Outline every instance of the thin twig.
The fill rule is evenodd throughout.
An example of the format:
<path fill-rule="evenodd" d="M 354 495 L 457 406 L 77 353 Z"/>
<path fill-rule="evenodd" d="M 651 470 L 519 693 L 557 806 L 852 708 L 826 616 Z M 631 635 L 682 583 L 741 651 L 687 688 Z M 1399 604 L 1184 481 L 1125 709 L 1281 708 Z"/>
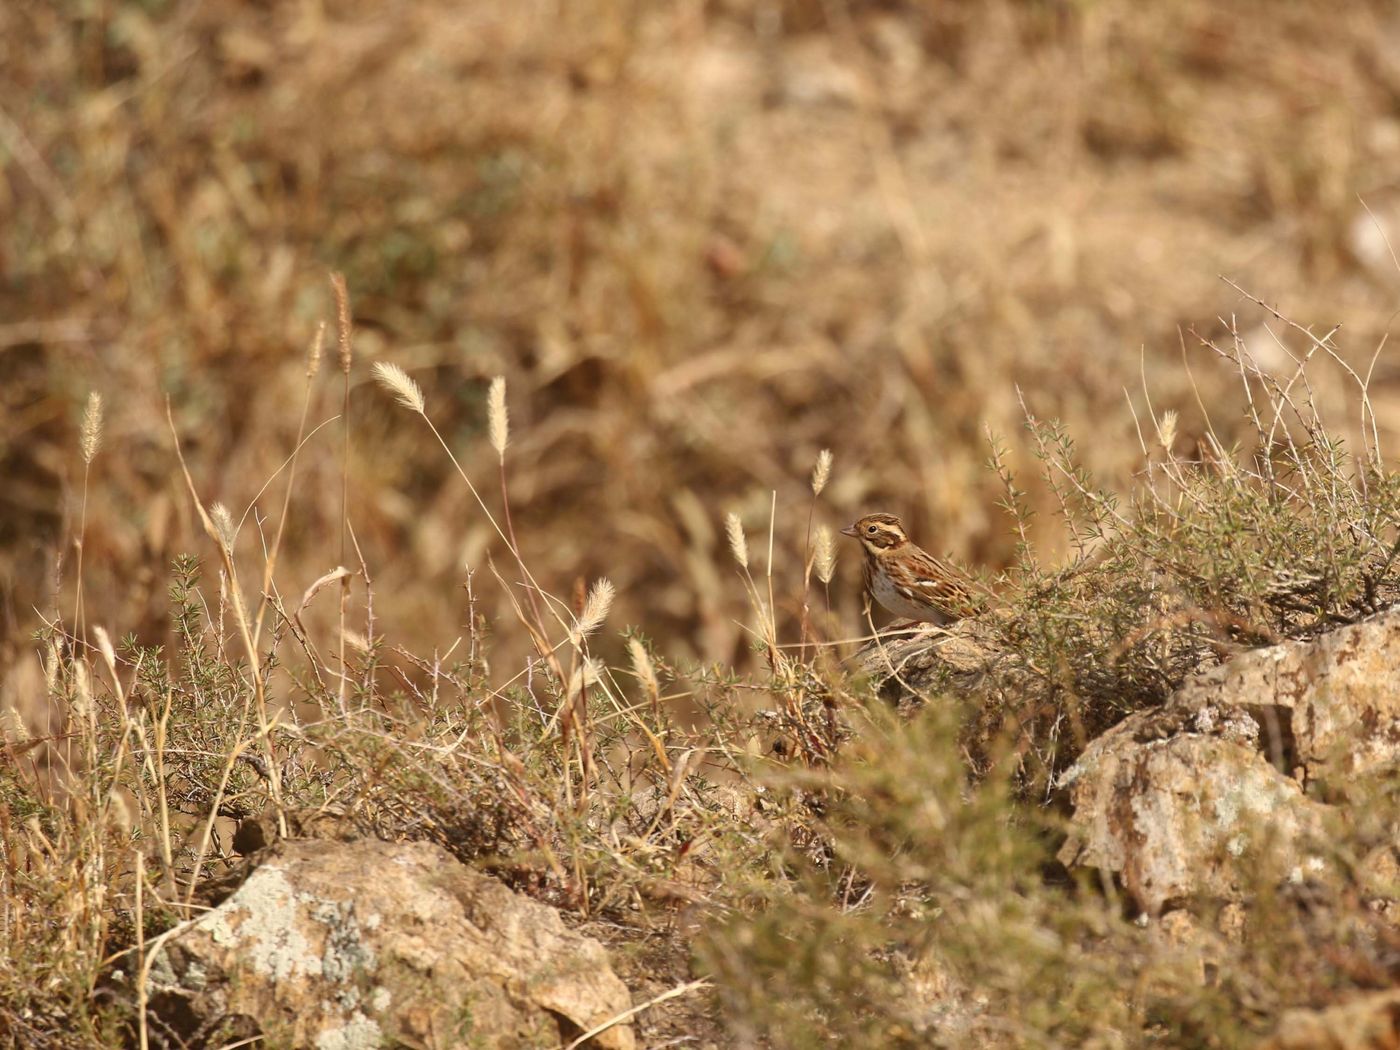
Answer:
<path fill-rule="evenodd" d="M 710 978 L 701 978 L 675 987 L 643 1003 L 637 1005 L 612 1017 L 600 1024 L 586 1031 L 569 1043 L 563 1046 L 561 1050 L 576 1050 L 598 1035 L 646 1010 L 659 1004 L 711 985 Z"/>

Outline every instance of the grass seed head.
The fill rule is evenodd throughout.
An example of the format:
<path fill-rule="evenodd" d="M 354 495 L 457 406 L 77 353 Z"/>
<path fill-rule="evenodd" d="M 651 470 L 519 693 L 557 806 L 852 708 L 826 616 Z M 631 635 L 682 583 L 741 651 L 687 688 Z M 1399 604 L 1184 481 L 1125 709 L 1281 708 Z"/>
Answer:
<path fill-rule="evenodd" d="M 349 374 L 352 360 L 352 317 L 347 284 L 343 274 L 336 272 L 330 278 L 336 302 L 337 314 L 337 335 L 340 365 L 343 373 Z"/>
<path fill-rule="evenodd" d="M 587 658 L 582 661 L 578 667 L 573 670 L 570 676 L 567 691 L 568 699 L 573 700 L 584 689 L 597 683 L 602 680 L 604 668 L 600 661 L 593 658 Z"/>
<path fill-rule="evenodd" d="M 307 368 L 306 375 L 309 380 L 318 374 L 323 352 L 326 332 L 326 325 L 323 320 L 318 326 L 307 356 Z"/>
<path fill-rule="evenodd" d="M 659 681 L 653 664 L 645 647 L 638 638 L 632 637 L 628 643 L 628 650 L 634 673 L 650 698 L 654 699 L 659 696 L 660 688 Z"/>
<path fill-rule="evenodd" d="M 615 589 L 611 581 L 605 578 L 599 578 L 589 592 L 575 630 L 579 640 L 597 630 L 606 619 L 615 596 Z"/>
<path fill-rule="evenodd" d="M 0 710 L 0 738 L 14 745 L 22 746 L 30 741 L 32 737 L 24 718 L 14 706 L 8 706 Z"/>
<path fill-rule="evenodd" d="M 232 549 L 235 535 L 235 528 L 229 511 L 225 505 L 220 502 L 215 502 L 210 508 L 210 516 L 214 524 L 220 540 L 227 548 Z"/>
<path fill-rule="evenodd" d="M 741 567 L 748 569 L 748 553 L 746 539 L 742 525 L 737 515 L 732 512 L 726 516 L 725 526 L 729 544 L 732 554 Z"/>
<path fill-rule="evenodd" d="M 75 693 L 71 703 L 74 715 L 85 718 L 93 709 L 93 697 L 87 662 L 76 659 L 73 663 L 73 678 Z"/>
<path fill-rule="evenodd" d="M 503 456 L 508 442 L 509 422 L 505 395 L 506 391 L 506 382 L 504 376 L 497 376 L 492 380 L 488 400 L 488 410 L 490 441 L 499 456 Z"/>
<path fill-rule="evenodd" d="M 420 388 L 404 371 L 401 367 L 391 363 L 375 362 L 372 371 L 377 381 L 394 395 L 401 405 L 421 414 L 424 413 L 424 399 Z"/>
<path fill-rule="evenodd" d="M 103 419 L 103 401 L 100 393 L 92 392 L 88 396 L 82 424 L 81 437 L 82 454 L 86 464 L 90 464 L 95 457 L 100 448 Z"/>
<path fill-rule="evenodd" d="M 99 625 L 94 625 L 93 630 L 96 643 L 113 677 L 117 676 L 117 663 L 115 651 L 109 635 L 105 628 Z"/>
<path fill-rule="evenodd" d="M 835 549 L 832 535 L 830 529 L 824 525 L 817 528 L 814 546 L 814 560 L 816 572 L 819 579 L 823 584 L 829 584 L 834 573 L 835 557 Z"/>
<path fill-rule="evenodd" d="M 817 458 L 811 477 L 811 485 L 814 496 L 819 496 L 829 479 L 833 458 L 831 451 L 827 449 L 822 449 Z"/>
<path fill-rule="evenodd" d="M 58 679 L 60 657 L 57 645 L 53 640 L 48 640 L 45 656 L 42 660 L 42 666 L 46 690 L 46 695 L 54 695 Z"/>
<path fill-rule="evenodd" d="M 1164 451 L 1170 453 L 1176 436 L 1178 416 L 1176 410 L 1168 410 L 1163 415 L 1158 428 L 1158 435 L 1161 446 Z"/>

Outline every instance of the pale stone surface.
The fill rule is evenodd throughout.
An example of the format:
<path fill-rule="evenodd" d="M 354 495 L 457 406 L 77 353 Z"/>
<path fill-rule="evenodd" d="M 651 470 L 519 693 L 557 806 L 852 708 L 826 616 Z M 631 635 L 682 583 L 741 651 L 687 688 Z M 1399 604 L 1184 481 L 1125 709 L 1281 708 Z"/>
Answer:
<path fill-rule="evenodd" d="M 1192 708 L 1222 705 L 1246 709 L 1260 724 L 1263 750 L 1290 771 L 1300 766 L 1309 778 L 1322 775 L 1348 777 L 1396 761 L 1400 754 L 1400 612 L 1391 611 L 1357 624 L 1347 626 L 1307 642 L 1291 642 L 1241 655 L 1191 681 L 1172 699 L 1175 705 Z"/>
<path fill-rule="evenodd" d="M 1389 990 L 1359 997 L 1351 1001 L 1319 1010 L 1292 1010 L 1284 1012 L 1275 1034 L 1261 1046 L 1261 1050 L 1393 1050 L 1400 1045 L 1400 990 Z"/>
<path fill-rule="evenodd" d="M 340 1050 L 402 1044 L 423 1047 L 556 1047 L 631 1007 L 631 999 L 599 943 L 567 929 L 556 912 L 459 863 L 438 846 L 422 843 L 294 841 L 278 845 L 226 901 L 164 947 L 153 967 L 152 1005 L 160 1018 L 194 1046 L 262 1033 L 272 1045 Z M 636 1044 L 628 1026 L 614 1026 L 588 1044 L 604 1050 L 630 1050 Z"/>
<path fill-rule="evenodd" d="M 1071 834 L 1059 857 L 1068 866 L 1087 866 L 1118 873 L 1138 904 L 1154 915 L 1170 904 L 1200 892 L 1229 898 L 1254 869 L 1250 860 L 1271 849 L 1307 864 L 1307 840 L 1320 832 L 1325 807 L 1306 798 L 1297 782 L 1279 772 L 1246 744 L 1219 737 L 1193 733 L 1147 742 L 1134 741 L 1128 721 L 1096 740 L 1068 775 L 1075 812 Z"/>
<path fill-rule="evenodd" d="M 1136 713 L 1092 742 L 1061 779 L 1074 807 L 1070 835 L 1059 856 L 1065 865 L 1093 867 L 1118 874 L 1141 907 L 1152 913 L 1195 893 L 1231 899 L 1260 871 L 1254 861 L 1267 853 L 1297 882 L 1325 876 L 1324 849 L 1314 849 L 1334 808 L 1309 798 L 1303 785 L 1318 778 L 1337 788 L 1400 758 L 1400 614 L 1392 611 L 1307 642 L 1294 642 L 1245 653 L 1193 679 L 1174 694 L 1162 708 Z"/>

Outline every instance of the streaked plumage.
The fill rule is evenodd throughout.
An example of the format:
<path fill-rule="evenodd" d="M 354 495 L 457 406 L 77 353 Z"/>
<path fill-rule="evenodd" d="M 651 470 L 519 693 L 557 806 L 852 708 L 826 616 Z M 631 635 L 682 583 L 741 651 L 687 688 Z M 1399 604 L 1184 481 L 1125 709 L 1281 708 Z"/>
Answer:
<path fill-rule="evenodd" d="M 866 592 L 885 609 L 911 620 L 941 624 L 977 615 L 984 603 L 975 583 L 963 573 L 925 551 L 910 540 L 900 520 L 892 514 L 877 513 L 863 517 L 841 532 L 860 540 L 865 554 L 863 573 Z"/>

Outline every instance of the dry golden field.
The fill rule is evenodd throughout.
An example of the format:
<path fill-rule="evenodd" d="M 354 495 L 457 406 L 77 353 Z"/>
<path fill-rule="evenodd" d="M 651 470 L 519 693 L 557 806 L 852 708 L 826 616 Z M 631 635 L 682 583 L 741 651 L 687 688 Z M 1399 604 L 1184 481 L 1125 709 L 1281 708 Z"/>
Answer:
<path fill-rule="evenodd" d="M 98 626 L 137 675 L 139 649 L 188 650 L 195 606 L 210 632 L 214 664 L 236 669 L 244 657 L 217 534 L 251 604 L 270 596 L 267 633 L 286 645 L 256 700 L 280 711 L 317 696 L 292 661 L 303 654 L 324 670 L 353 659 L 362 690 L 436 690 L 438 667 L 466 660 L 463 681 L 495 691 L 548 667 L 535 628 L 568 625 L 601 577 L 617 589 L 591 653 L 649 686 L 630 639 L 640 638 L 677 718 L 693 729 L 717 695 L 763 704 L 765 685 L 723 692 L 730 677 L 774 672 L 781 642 L 861 635 L 858 550 L 841 545 L 829 589 L 808 576 L 814 536 L 874 509 L 900 513 L 923 545 L 979 571 L 995 589 L 1030 564 L 1045 572 L 1095 544 L 1066 525 L 1076 495 L 1041 466 L 1061 434 L 1094 484 L 1126 495 L 1162 457 L 1161 426 L 1173 418 L 1167 451 L 1194 465 L 1267 457 L 1317 419 L 1369 463 L 1400 440 L 1400 350 L 1386 342 L 1400 306 L 1400 17 L 1391 4 L 1188 0 L 573 0 L 282 0 L 8 0 L 0 8 L 0 720 L 12 743 L 67 733 L 70 657 L 103 682 Z M 1264 374 L 1296 378 L 1282 402 L 1306 408 L 1272 428 L 1254 418 Z M 428 425 L 375 381 L 375 365 L 397 365 L 422 389 Z M 500 458 L 488 424 L 488 390 L 503 376 L 510 442 Z M 724 525 L 733 512 L 746 528 L 751 578 L 737 571 Z M 835 457 L 829 485 L 814 499 L 810 476 L 823 448 Z M 1003 510 L 1008 475 L 1025 493 L 1022 519 Z M 82 427 L 91 394 L 102 397 L 101 435 Z M 583 860 L 568 891 L 589 910 Z M 339 316 L 333 275 L 342 275 L 352 323 Z M 324 354 L 308 378 L 308 354 L 324 324 Z M 566 726 L 574 689 L 556 666 Z M 593 773 L 575 740 L 584 796 Z M 200 520 L 217 502 L 233 525 Z"/>
<path fill-rule="evenodd" d="M 397 362 L 422 384 L 444 437 L 488 496 L 495 492 L 495 455 L 485 439 L 485 387 L 504 374 L 512 419 L 509 475 L 521 548 L 543 586 L 564 597 L 601 574 L 618 585 L 617 622 L 636 624 L 677 659 L 742 660 L 744 596 L 724 557 L 720 521 L 730 509 L 765 534 L 774 492 L 780 598 L 790 614 L 807 517 L 806 480 L 819 449 L 831 448 L 837 465 L 818 520 L 838 528 L 866 508 L 901 512 L 926 544 L 993 571 L 1008 563 L 1013 542 L 987 462 L 989 427 L 1024 470 L 1023 409 L 1063 421 L 1100 475 L 1119 484 L 1142 466 L 1132 414 L 1178 409 L 1184 444 L 1201 434 L 1206 409 L 1225 435 L 1243 418 L 1238 384 L 1199 343 L 1235 323 L 1270 365 L 1307 345 L 1219 279 L 1221 274 L 1320 334 L 1342 323 L 1337 344 L 1364 371 L 1392 321 L 1400 277 L 1384 238 L 1400 221 L 1399 25 L 1384 4 L 1028 3 L 434 3 L 168 3 L 6 4 L 0 15 L 0 214 L 3 218 L 0 548 L 6 669 L 27 651 L 37 614 L 71 607 L 81 471 L 77 427 L 89 391 L 104 394 L 107 434 L 91 480 L 84 570 L 87 608 L 114 633 L 161 639 L 169 561 L 201 546 L 163 422 L 168 397 L 202 497 L 248 514 L 238 541 L 255 554 L 282 495 L 269 480 L 294 448 L 312 333 L 333 312 L 327 274 L 345 273 L 356 319 L 349 401 L 348 515 L 374 580 L 376 611 L 391 641 L 445 647 L 461 632 L 465 573 L 484 567 L 493 535 L 435 443 L 371 384 L 370 362 Z M 290 595 L 342 562 L 342 433 L 340 419 L 319 428 L 303 448 L 277 582 Z M 1398 426 L 1396 367 L 1381 352 L 1370 387 L 1384 435 Z M 341 377 L 329 363 L 313 385 L 311 427 L 341 412 Z M 832 598 L 844 618 L 855 613 L 855 551 L 843 550 Z M 512 635 L 503 589 L 483 571 L 474 586 L 482 609 Z M 1039 539 L 1052 559 L 1064 540 L 1050 528 Z"/>

